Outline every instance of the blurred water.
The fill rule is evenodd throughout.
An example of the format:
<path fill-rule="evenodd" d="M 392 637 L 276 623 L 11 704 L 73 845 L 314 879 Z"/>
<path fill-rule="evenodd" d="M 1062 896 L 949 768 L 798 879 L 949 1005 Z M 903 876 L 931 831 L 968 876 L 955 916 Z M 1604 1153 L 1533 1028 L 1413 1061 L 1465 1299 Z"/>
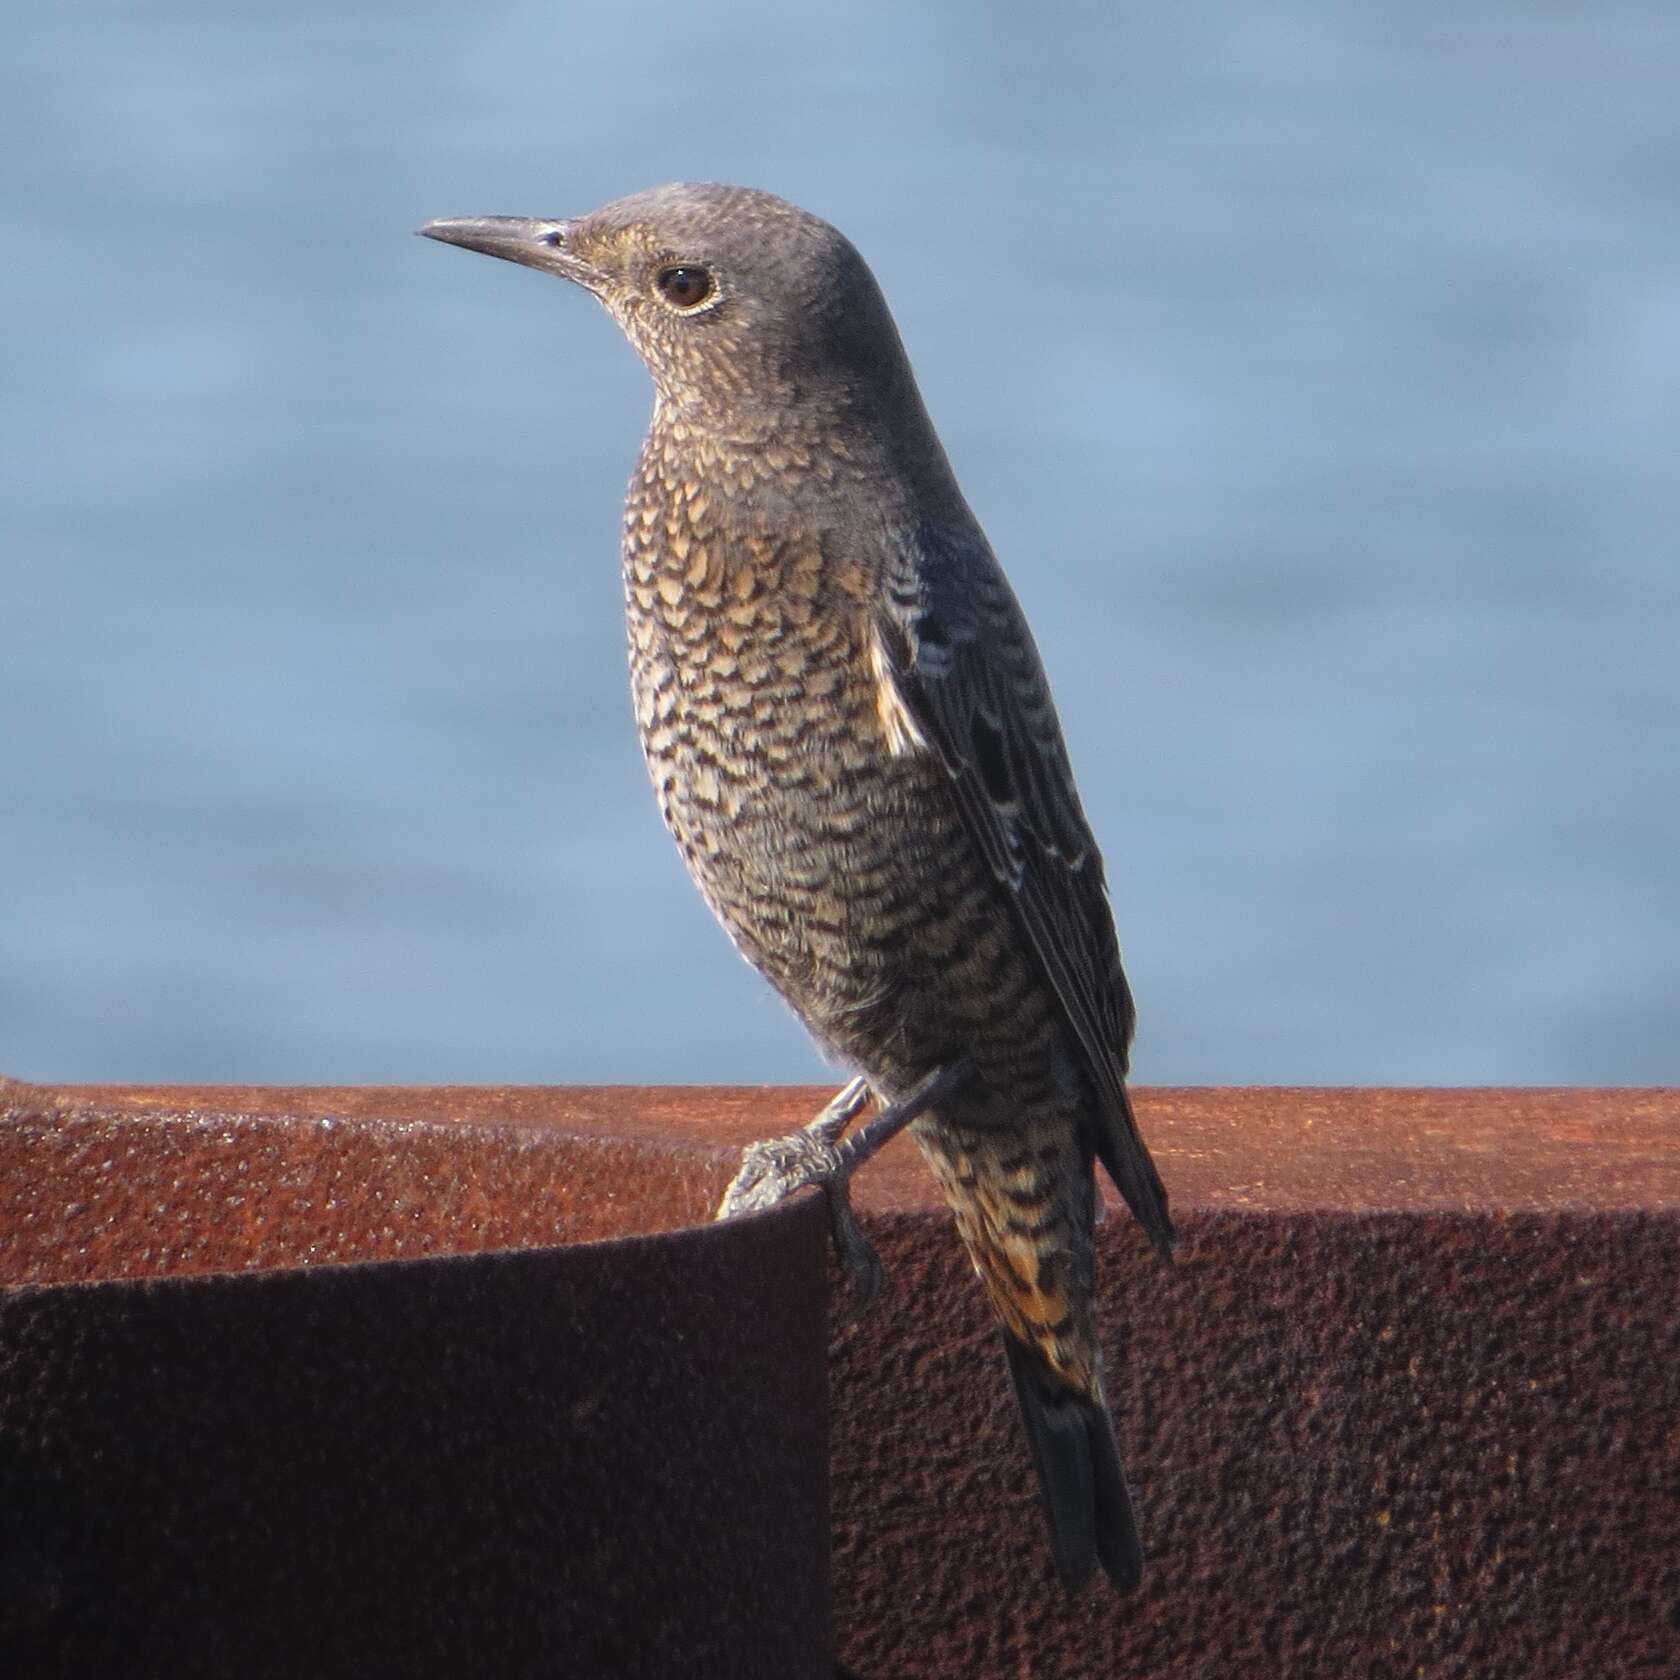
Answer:
<path fill-rule="evenodd" d="M 845 227 L 882 277 L 954 462 L 1037 627 L 1109 870 L 1143 1022 L 1136 1067 L 1144 1081 L 1636 1082 L 1678 1080 L 1680 436 L 1680 14 L 1658 0 L 1588 9 L 1505 3 L 1145 7 L 665 5 L 94 4 L 30 9 L 9 27 L 0 101 L 7 188 L 0 389 L 0 1070 L 38 1078 L 519 1081 L 821 1078 L 801 1034 L 710 925 L 658 824 L 632 739 L 615 570 L 619 496 L 647 413 L 645 378 L 605 318 L 557 283 L 409 238 L 432 214 L 572 212 L 665 178 L 735 178 L 785 193 Z"/>

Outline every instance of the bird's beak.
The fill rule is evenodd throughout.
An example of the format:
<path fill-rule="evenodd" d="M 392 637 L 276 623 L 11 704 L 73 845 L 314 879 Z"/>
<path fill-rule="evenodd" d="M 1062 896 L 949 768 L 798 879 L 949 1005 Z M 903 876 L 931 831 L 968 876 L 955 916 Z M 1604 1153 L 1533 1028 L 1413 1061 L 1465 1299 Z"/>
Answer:
<path fill-rule="evenodd" d="M 479 217 L 431 220 L 418 229 L 419 235 L 559 275 L 596 292 L 604 278 L 588 263 L 567 248 L 568 221 L 509 217 Z"/>

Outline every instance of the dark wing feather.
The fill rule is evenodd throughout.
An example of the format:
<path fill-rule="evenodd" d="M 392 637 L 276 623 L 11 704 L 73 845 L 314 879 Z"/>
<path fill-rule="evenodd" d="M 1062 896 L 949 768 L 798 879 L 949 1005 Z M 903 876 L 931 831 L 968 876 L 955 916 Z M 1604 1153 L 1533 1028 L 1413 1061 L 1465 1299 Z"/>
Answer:
<path fill-rule="evenodd" d="M 1065 1011 L 1101 1106 L 1089 1143 L 1158 1248 L 1168 1253 L 1173 1240 L 1165 1190 L 1137 1130 L 1124 1084 L 1135 1015 L 1121 962 L 1098 849 L 1080 804 L 1056 714 L 1034 641 L 1003 572 L 978 533 L 922 530 L 890 582 L 887 620 L 879 627 L 888 673 L 905 708 L 950 774 L 965 825 L 1009 898 Z"/>

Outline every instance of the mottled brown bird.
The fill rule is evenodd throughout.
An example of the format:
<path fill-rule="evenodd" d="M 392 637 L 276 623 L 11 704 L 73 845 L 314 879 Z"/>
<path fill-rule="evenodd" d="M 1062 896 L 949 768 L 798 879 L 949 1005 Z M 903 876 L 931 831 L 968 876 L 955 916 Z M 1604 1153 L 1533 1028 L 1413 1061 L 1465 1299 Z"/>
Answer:
<path fill-rule="evenodd" d="M 490 218 L 430 222 L 424 234 L 565 277 L 594 294 L 619 323 L 654 376 L 655 410 L 625 506 L 623 561 L 635 711 L 661 810 L 702 893 L 734 941 L 830 1052 L 858 1069 L 882 1102 L 897 1102 L 941 1069 L 971 1069 L 913 1124 L 999 1321 L 1043 1496 L 1057 1570 L 1076 1587 L 1099 1565 L 1122 1588 L 1139 1580 L 1143 1557 L 1104 1397 L 1093 1309 L 1094 1160 L 1100 1160 L 1163 1255 L 1174 1241 L 1163 1187 L 1137 1130 L 1124 1084 L 1134 1019 L 1096 846 L 1079 801 L 1040 658 L 1012 591 L 957 486 L 876 281 L 851 244 L 830 225 L 762 191 L 679 184 L 635 195 L 573 220 Z"/>

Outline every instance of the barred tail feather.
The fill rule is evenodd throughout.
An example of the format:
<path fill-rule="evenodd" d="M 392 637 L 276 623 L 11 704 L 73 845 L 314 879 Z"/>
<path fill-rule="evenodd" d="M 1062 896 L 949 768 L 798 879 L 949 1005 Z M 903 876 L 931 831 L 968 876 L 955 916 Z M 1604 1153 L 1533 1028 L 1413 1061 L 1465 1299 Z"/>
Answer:
<path fill-rule="evenodd" d="M 1065 1587 L 1081 1589 L 1099 1563 L 1117 1590 L 1133 1590 L 1141 1580 L 1144 1555 L 1108 1411 L 1102 1402 L 1053 1382 L 1034 1351 L 1005 1333 L 1004 1346 L 1041 1491 L 1056 1569 Z"/>

